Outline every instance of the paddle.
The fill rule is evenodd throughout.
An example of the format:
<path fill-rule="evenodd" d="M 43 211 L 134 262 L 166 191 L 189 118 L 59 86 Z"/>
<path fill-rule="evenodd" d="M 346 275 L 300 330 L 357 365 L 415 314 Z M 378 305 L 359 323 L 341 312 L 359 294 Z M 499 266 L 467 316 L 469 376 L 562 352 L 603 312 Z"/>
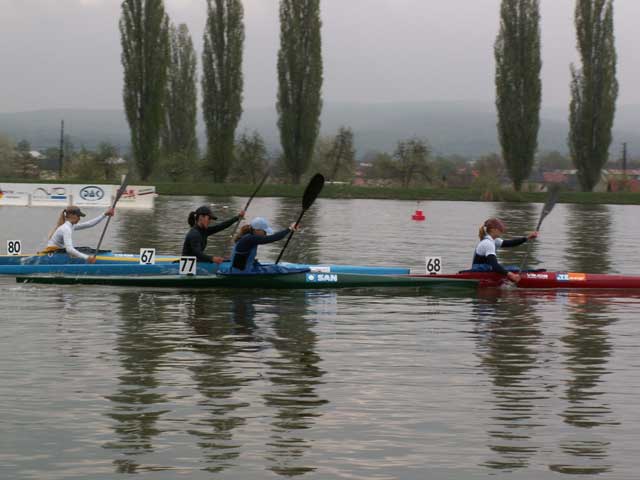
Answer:
<path fill-rule="evenodd" d="M 305 189 L 302 200 L 302 210 L 295 224 L 297 226 L 300 222 L 306 210 L 310 208 L 323 188 L 325 180 L 323 175 L 318 173 L 314 175 Z M 281 251 L 275 263 L 278 264 L 295 231 L 292 230 L 289 235 L 286 242 Z"/>
<path fill-rule="evenodd" d="M 270 174 L 270 169 L 267 169 L 267 171 L 246 203 L 243 211 L 247 211 L 253 199 L 267 179 Z M 234 237 L 240 223 L 238 220 L 235 225 L 230 237 L 231 237 L 232 241 Z M 226 253 L 226 247 L 225 250 Z"/>
<path fill-rule="evenodd" d="M 111 209 L 115 209 L 117 203 L 123 194 L 127 186 L 127 180 L 128 174 L 123 176 L 121 184 L 117 192 L 115 197 Z M 106 223 L 99 240 L 96 250 L 96 256 L 98 253 L 101 245 L 108 226 L 112 216 L 109 216 Z"/>
<path fill-rule="evenodd" d="M 544 219 L 551 211 L 557 202 L 559 196 L 560 190 L 560 185 L 552 185 L 549 189 L 549 194 L 541 212 L 539 220 L 537 225 L 535 231 L 539 231 L 539 230 Z M 529 243 L 526 250 L 525 256 L 521 264 L 520 269 L 522 271 L 525 265 L 530 251 L 531 243 Z"/>

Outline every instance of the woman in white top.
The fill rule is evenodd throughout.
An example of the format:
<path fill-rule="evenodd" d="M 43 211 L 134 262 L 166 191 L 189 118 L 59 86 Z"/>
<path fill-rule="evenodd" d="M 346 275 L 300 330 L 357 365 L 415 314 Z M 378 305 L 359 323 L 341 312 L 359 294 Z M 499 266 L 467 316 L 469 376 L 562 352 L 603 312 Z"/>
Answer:
<path fill-rule="evenodd" d="M 480 240 L 475 249 L 472 264 L 472 270 L 479 269 L 484 266 L 490 271 L 496 272 L 506 276 L 511 281 L 515 283 L 520 282 L 520 274 L 506 270 L 498 261 L 496 251 L 499 248 L 509 248 L 517 246 L 537 237 L 539 232 L 535 231 L 526 236 L 508 240 L 504 240 L 500 237 L 506 230 L 505 224 L 500 220 L 496 218 L 491 218 L 484 222 L 484 224 L 480 227 L 478 235 Z"/>
<path fill-rule="evenodd" d="M 108 216 L 114 216 L 114 209 L 110 208 L 103 214 L 87 222 L 79 223 L 81 217 L 87 216 L 77 206 L 69 206 L 63 210 L 56 225 L 50 234 L 47 246 L 43 252 L 51 252 L 61 249 L 65 249 L 70 256 L 84 259 L 89 263 L 95 263 L 97 257 L 87 255 L 76 250 L 73 245 L 72 236 L 74 230 L 78 230 L 90 228 L 98 224 Z"/>

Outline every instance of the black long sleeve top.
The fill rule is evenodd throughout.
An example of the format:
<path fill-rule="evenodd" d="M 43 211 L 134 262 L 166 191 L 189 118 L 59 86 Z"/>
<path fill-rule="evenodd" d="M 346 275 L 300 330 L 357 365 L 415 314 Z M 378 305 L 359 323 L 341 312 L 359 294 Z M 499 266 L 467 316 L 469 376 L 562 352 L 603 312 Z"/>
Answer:
<path fill-rule="evenodd" d="M 195 256 L 199 262 L 213 263 L 213 256 L 208 255 L 203 251 L 206 249 L 208 236 L 221 231 L 231 226 L 241 219 L 238 215 L 228 220 L 216 224 L 203 229 L 197 226 L 192 227 L 186 235 L 183 245 L 182 252 L 182 256 Z"/>

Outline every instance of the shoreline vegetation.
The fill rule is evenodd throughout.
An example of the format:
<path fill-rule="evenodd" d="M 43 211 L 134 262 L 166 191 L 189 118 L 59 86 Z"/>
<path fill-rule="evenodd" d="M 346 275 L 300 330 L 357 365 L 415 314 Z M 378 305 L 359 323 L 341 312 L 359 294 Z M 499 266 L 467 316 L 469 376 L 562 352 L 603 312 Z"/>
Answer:
<path fill-rule="evenodd" d="M 376 199 L 426 201 L 476 201 L 544 203 L 549 195 L 546 191 L 534 192 L 519 192 L 509 189 L 498 189 L 487 191 L 471 188 L 437 188 L 417 187 L 413 188 L 360 186 L 336 184 L 326 184 L 320 198 L 343 199 Z M 161 195 L 173 196 L 196 195 L 217 197 L 234 196 L 249 197 L 255 189 L 255 185 L 199 183 L 155 183 L 156 192 Z M 628 192 L 591 192 L 563 191 L 559 198 L 559 203 L 602 204 L 617 204 L 640 205 L 640 193 Z M 265 184 L 255 196 L 259 197 L 301 197 L 305 185 Z"/>
<path fill-rule="evenodd" d="M 336 184 L 326 183 L 320 198 L 341 199 L 376 199 L 422 201 L 458 201 L 491 202 L 544 203 L 549 195 L 546 191 L 530 192 L 525 191 L 517 192 L 508 188 L 484 190 L 472 187 L 458 188 L 408 187 L 394 187 L 358 186 L 347 184 Z M 176 182 L 134 182 L 139 185 L 155 186 L 157 194 L 167 196 L 198 196 L 227 197 L 231 196 L 248 197 L 254 192 L 256 185 L 252 184 L 217 183 L 209 182 L 204 183 Z M 640 205 L 640 192 L 586 192 L 566 190 L 560 193 L 558 203 L 630 205 Z M 302 182 L 300 185 L 282 184 L 264 184 L 255 197 L 301 198 L 306 183 Z M 84 182 L 76 180 L 69 182 L 57 180 L 3 179 L 0 183 L 13 183 L 90 184 L 103 182 L 88 181 Z"/>

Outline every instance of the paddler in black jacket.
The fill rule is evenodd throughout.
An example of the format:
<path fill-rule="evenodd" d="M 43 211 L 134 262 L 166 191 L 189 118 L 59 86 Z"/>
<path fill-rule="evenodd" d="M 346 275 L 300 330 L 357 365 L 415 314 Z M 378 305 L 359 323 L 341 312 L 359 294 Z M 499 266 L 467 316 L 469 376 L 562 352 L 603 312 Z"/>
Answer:
<path fill-rule="evenodd" d="M 233 225 L 245 216 L 245 211 L 240 211 L 238 215 L 228 220 L 209 226 L 210 221 L 217 219 L 208 206 L 202 206 L 189 213 L 188 222 L 191 228 L 185 237 L 182 252 L 182 256 L 191 256 L 196 257 L 198 262 L 213 263 L 222 263 L 224 258 L 207 255 L 204 251 L 207 245 L 207 237 L 221 231 Z"/>

